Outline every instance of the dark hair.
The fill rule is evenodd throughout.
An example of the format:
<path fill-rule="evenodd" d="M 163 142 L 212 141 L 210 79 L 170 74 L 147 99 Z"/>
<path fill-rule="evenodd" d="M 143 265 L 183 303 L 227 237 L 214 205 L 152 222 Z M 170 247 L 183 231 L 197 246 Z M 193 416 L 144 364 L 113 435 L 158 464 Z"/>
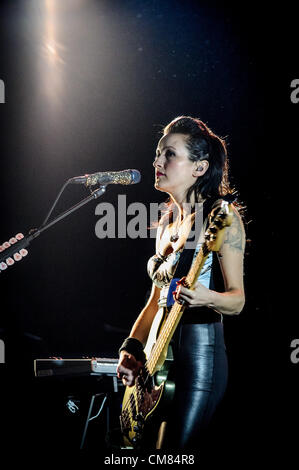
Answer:
<path fill-rule="evenodd" d="M 212 198 L 218 198 L 233 192 L 229 185 L 228 178 L 228 162 L 226 146 L 224 139 L 219 137 L 209 129 L 207 125 L 202 122 L 199 118 L 195 118 L 188 116 L 179 116 L 166 125 L 163 130 L 163 135 L 178 133 L 187 135 L 186 145 L 189 152 L 189 159 L 192 161 L 198 161 L 207 160 L 209 163 L 209 167 L 203 176 L 197 178 L 196 182 L 190 187 L 187 193 L 187 202 L 190 202 L 190 197 L 193 191 L 196 203 L 200 194 L 203 199 Z"/>
<path fill-rule="evenodd" d="M 179 116 L 174 119 L 161 130 L 163 135 L 178 133 L 188 136 L 186 140 L 186 145 L 189 152 L 189 160 L 196 161 L 208 160 L 209 166 L 203 177 L 198 177 L 195 183 L 188 189 L 187 194 L 186 201 L 190 203 L 190 196 L 194 191 L 195 199 L 195 203 L 199 202 L 199 195 L 205 200 L 210 199 L 212 202 L 228 195 L 233 195 L 234 205 L 242 216 L 246 206 L 241 205 L 237 200 L 237 191 L 230 187 L 228 176 L 229 165 L 225 140 L 217 135 L 204 123 L 199 118 L 195 118 L 188 116 Z M 175 219 L 176 207 L 170 196 L 164 203 L 164 207 L 161 211 L 160 220 L 152 224 L 152 228 L 157 228 L 158 223 L 167 224 Z"/>

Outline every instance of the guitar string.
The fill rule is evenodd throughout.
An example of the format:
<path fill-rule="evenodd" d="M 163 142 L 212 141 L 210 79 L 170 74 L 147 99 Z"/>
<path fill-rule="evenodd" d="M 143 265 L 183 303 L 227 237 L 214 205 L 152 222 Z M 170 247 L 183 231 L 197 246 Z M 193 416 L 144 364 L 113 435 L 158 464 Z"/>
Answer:
<path fill-rule="evenodd" d="M 150 373 L 152 373 L 156 365 L 157 359 L 158 361 L 157 354 L 159 356 L 165 346 L 165 334 L 168 338 L 170 332 L 174 325 L 178 315 L 181 305 L 176 302 L 175 305 L 174 311 L 173 313 L 172 308 L 165 322 L 165 328 L 163 328 L 155 344 L 151 355 L 149 359 L 150 369 Z M 205 261 L 206 255 L 204 253 L 205 250 L 202 244 L 201 251 L 201 255 L 199 258 L 198 255 L 190 270 L 187 276 L 185 282 L 186 287 L 190 288 L 192 284 L 192 279 L 194 279 L 199 269 L 201 268 Z"/>
<path fill-rule="evenodd" d="M 152 377 L 158 359 L 165 346 L 166 341 L 169 336 L 169 332 L 171 331 L 174 326 L 181 309 L 183 314 L 185 307 L 176 302 L 172 307 L 159 335 L 157 341 L 154 346 L 151 354 L 149 358 L 143 366 L 147 372 L 144 384 L 146 384 L 149 378 Z M 191 267 L 185 281 L 186 286 L 191 286 L 192 282 L 187 279 L 190 278 L 195 277 L 196 273 L 204 263 L 206 257 L 209 252 L 208 248 L 205 243 L 201 246 L 200 257 L 198 252 L 198 254 L 195 261 Z M 135 405 L 136 406 L 134 392 L 136 385 L 134 385 L 134 388 L 130 394 L 129 398 L 126 403 L 124 407 L 122 412 L 128 411 L 129 406 L 133 407 Z M 132 409 L 131 412 L 132 417 Z"/>
<path fill-rule="evenodd" d="M 175 302 L 162 328 L 161 334 L 159 336 L 153 348 L 150 358 L 146 362 L 144 366 L 147 373 L 144 382 L 145 386 L 149 379 L 152 375 L 156 365 L 158 359 L 162 351 L 165 346 L 166 341 L 169 336 L 169 332 L 173 329 L 179 313 L 183 313 L 185 307 Z M 194 277 L 194 272 L 198 271 L 199 267 L 203 262 L 202 256 L 198 257 L 195 259 L 199 261 L 193 264 L 186 278 L 185 282 L 186 286 L 191 286 L 191 282 L 187 279 Z M 136 405 L 134 393 L 136 385 L 131 393 L 123 409 L 123 412 L 129 411 L 129 407 L 132 408 Z M 133 410 L 131 409 L 131 417 L 133 414 Z M 202 244 L 201 250 L 204 251 Z M 152 361 L 154 363 L 152 366 Z"/>
<path fill-rule="evenodd" d="M 212 242 L 211 241 L 215 243 L 217 238 L 215 234 L 225 227 L 225 220 L 223 220 L 223 215 L 229 215 L 229 211 L 226 212 L 227 208 L 225 207 L 218 212 L 213 221 L 210 223 L 205 235 L 209 235 L 205 240 L 201 247 L 201 249 L 195 260 L 190 269 L 185 281 L 186 286 L 190 288 L 195 278 L 197 273 L 200 272 L 209 253 L 212 249 L 211 246 L 207 246 Z M 162 331 L 158 338 L 148 362 L 149 362 L 149 369 L 152 374 L 156 366 L 158 360 L 162 351 L 165 346 L 165 334 L 168 338 L 169 331 L 174 327 L 178 312 L 175 309 L 173 313 L 175 317 L 174 322 L 172 316 L 172 309 L 169 315 L 165 323 L 165 328 L 162 328 Z M 212 241 L 211 239 L 210 236 L 213 236 Z M 219 225 L 216 225 L 218 221 Z M 169 322 L 166 322 L 169 318 Z M 190 277 L 192 279 L 189 281 Z"/>
<path fill-rule="evenodd" d="M 162 330 L 154 346 L 150 357 L 148 361 L 147 361 L 149 372 L 152 375 L 158 359 L 162 351 L 165 346 L 165 339 L 167 340 L 169 333 L 174 326 L 177 319 L 178 314 L 182 306 L 176 302 L 172 308 L 162 328 Z M 192 279 L 194 280 L 197 274 L 202 268 L 211 249 L 208 245 L 207 239 L 201 246 L 200 251 L 191 267 L 189 272 L 185 280 L 185 284 L 187 288 L 192 286 Z M 219 230 L 219 227 L 215 227 L 215 221 L 209 225 L 208 232 L 213 226 Z"/>
<path fill-rule="evenodd" d="M 153 361 L 153 357 L 155 357 L 155 363 L 156 363 L 163 349 L 163 344 L 169 335 L 169 331 L 171 331 L 174 326 L 177 319 L 178 313 L 183 314 L 184 307 L 179 304 L 175 303 L 168 316 L 163 329 L 163 343 L 160 339 L 160 346 L 162 343 L 162 347 L 156 348 L 155 352 L 155 356 L 151 355 L 149 359 L 145 364 L 144 369 L 147 373 L 144 382 L 145 386 L 148 380 L 152 376 L 154 369 L 148 370 L 148 366 L 150 365 L 150 360 Z M 129 399 L 126 403 L 122 412 L 125 423 L 126 428 L 132 431 L 132 427 L 134 419 L 133 413 L 135 408 L 136 413 L 136 417 L 139 413 L 138 400 L 136 402 L 136 393 L 138 399 L 138 390 L 135 384 L 134 389 L 130 395 Z M 187 278 L 192 276 L 191 269 L 186 279 L 186 285 L 188 285 Z M 129 434 L 127 436 L 130 441 Z M 130 413 L 128 408 L 130 407 Z"/>
<path fill-rule="evenodd" d="M 171 309 L 167 318 L 162 328 L 162 330 L 154 346 L 150 356 L 143 367 L 143 368 L 147 373 L 144 383 L 145 384 L 152 375 L 160 355 L 164 348 L 168 337 L 169 337 L 169 331 L 171 331 L 175 324 L 179 313 L 183 314 L 185 307 L 175 302 Z M 188 278 L 195 278 L 197 272 L 201 270 L 206 258 L 211 250 L 208 246 L 207 240 L 205 240 L 201 247 L 200 251 L 191 267 L 189 272 L 185 280 L 185 285 L 191 287 L 193 281 L 189 282 Z M 135 401 L 134 392 L 135 389 L 137 394 L 136 385 L 134 385 L 134 388 L 129 397 L 122 410 L 121 415 L 128 410 L 129 405 L 133 406 L 132 401 Z M 219 211 L 213 222 L 209 226 L 206 233 L 211 232 L 211 228 L 215 228 L 219 232 L 221 228 L 214 223 L 218 221 L 224 222 L 221 218 L 221 211 Z M 136 402 L 134 404 L 137 412 Z M 215 243 L 216 238 L 212 239 Z"/>

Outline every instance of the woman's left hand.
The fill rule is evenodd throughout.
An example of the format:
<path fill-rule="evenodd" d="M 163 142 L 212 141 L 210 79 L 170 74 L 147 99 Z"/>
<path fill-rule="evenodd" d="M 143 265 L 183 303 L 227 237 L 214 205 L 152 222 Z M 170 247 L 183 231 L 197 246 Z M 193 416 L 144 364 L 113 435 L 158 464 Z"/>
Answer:
<path fill-rule="evenodd" d="M 198 281 L 194 290 L 189 289 L 183 286 L 183 278 L 178 284 L 176 291 L 173 293 L 174 299 L 178 302 L 189 308 L 196 307 L 210 306 L 208 305 L 211 304 L 212 296 L 213 291 L 209 289 L 204 286 Z"/>

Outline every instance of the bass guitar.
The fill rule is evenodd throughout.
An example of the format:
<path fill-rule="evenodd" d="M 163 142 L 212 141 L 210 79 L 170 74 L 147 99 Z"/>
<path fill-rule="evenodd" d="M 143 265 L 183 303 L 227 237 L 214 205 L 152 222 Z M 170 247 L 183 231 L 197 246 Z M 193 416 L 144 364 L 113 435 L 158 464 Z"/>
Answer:
<path fill-rule="evenodd" d="M 144 351 L 147 359 L 136 378 L 135 385 L 125 389 L 120 418 L 121 430 L 124 446 L 131 448 L 159 448 L 156 442 L 159 427 L 168 404 L 173 397 L 175 386 L 173 382 L 168 382 L 167 378 L 172 352 L 169 346 L 172 337 L 185 309 L 184 305 L 175 302 L 167 315 L 164 308 L 159 309 L 154 319 Z M 231 224 L 233 216 L 232 204 L 222 199 L 220 203 L 210 212 L 208 227 L 205 233 L 204 241 L 187 275 L 182 282 L 184 286 L 190 289 L 194 289 L 199 275 L 211 251 L 219 251 L 223 241 L 225 228 Z M 159 413 L 156 412 L 159 407 Z"/>

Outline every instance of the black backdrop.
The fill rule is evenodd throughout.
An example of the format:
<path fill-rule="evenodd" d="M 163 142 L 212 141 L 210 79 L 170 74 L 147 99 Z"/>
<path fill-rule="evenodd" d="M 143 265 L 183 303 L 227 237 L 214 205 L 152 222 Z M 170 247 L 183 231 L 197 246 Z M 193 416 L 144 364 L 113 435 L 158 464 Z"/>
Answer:
<path fill-rule="evenodd" d="M 290 341 L 297 337 L 298 323 L 291 298 L 295 243 L 296 202 L 293 178 L 296 155 L 297 105 L 290 100 L 290 82 L 296 78 L 295 15 L 292 5 L 262 10 L 253 3 L 223 6 L 215 2 L 145 1 L 45 1 L 1 2 L 1 78 L 5 85 L 5 103 L 0 105 L 2 183 L 0 187 L 1 242 L 20 232 L 39 226 L 63 183 L 72 176 L 93 172 L 137 168 L 143 174 L 141 183 L 132 187 L 109 186 L 103 198 L 86 206 L 48 230 L 33 242 L 25 259 L 1 274 L 1 309 L 0 326 L 6 349 L 6 364 L 1 364 L 4 396 L 1 409 L 10 411 L 8 423 L 14 422 L 12 432 L 4 426 L 6 442 L 16 439 L 29 449 L 50 425 L 50 421 L 36 419 L 41 413 L 31 366 L 34 358 L 52 356 L 78 357 L 87 356 L 117 356 L 117 349 L 144 303 L 151 285 L 146 273 L 146 262 L 154 249 L 154 239 L 115 238 L 99 239 L 95 233 L 97 203 L 108 202 L 117 209 L 119 195 L 126 195 L 127 206 L 136 201 L 145 204 L 164 201 L 164 196 L 153 189 L 153 158 L 161 127 L 176 116 L 183 114 L 201 117 L 216 133 L 227 137 L 231 178 L 247 208 L 245 216 L 248 241 L 245 262 L 247 303 L 241 315 L 224 320 L 230 368 L 230 385 L 214 431 L 217 440 L 224 443 L 224 458 L 229 462 L 236 458 L 275 461 L 278 450 L 285 459 L 291 456 L 293 447 L 290 423 L 297 419 L 296 392 L 296 365 L 290 361 Z M 89 194 L 83 186 L 69 186 L 60 200 L 56 214 Z M 39 428 L 28 432 L 27 422 L 35 419 Z M 279 442 L 287 434 L 287 448 Z"/>

